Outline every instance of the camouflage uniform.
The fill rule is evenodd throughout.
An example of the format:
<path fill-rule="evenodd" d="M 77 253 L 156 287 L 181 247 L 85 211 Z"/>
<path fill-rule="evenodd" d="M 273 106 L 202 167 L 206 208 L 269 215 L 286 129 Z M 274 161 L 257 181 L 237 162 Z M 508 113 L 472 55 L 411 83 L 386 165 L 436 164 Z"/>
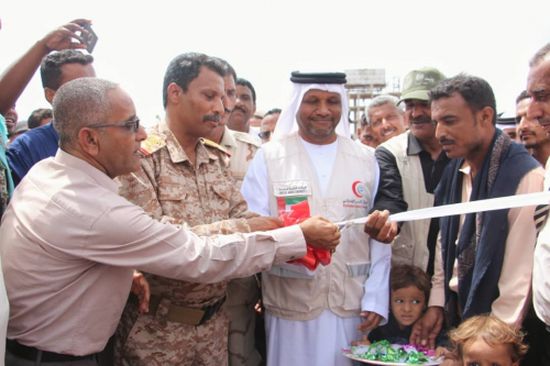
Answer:
<path fill-rule="evenodd" d="M 256 314 L 254 308 L 260 297 L 259 279 L 255 276 L 231 280 L 228 285 L 226 309 L 230 321 L 229 338 L 229 366 L 256 366 L 260 364 L 261 357 L 255 346 Z M 229 169 L 237 182 L 239 190 L 246 173 L 249 164 L 261 143 L 259 138 L 255 138 L 250 134 L 232 130 L 226 127 L 220 145 L 225 148 L 230 155 Z"/>
<path fill-rule="evenodd" d="M 247 206 L 229 173 L 225 168 L 227 156 L 221 155 L 213 144 L 202 141 L 196 146 L 196 164 L 192 165 L 174 136 L 165 124 L 161 123 L 150 131 L 148 139 L 141 144 L 144 155 L 140 172 L 122 177 L 120 193 L 134 203 L 140 206 L 153 217 L 162 221 L 188 225 L 199 235 L 251 231 L 245 218 L 252 216 L 246 210 Z M 170 314 L 184 309 L 199 308 L 219 303 L 226 294 L 227 283 L 197 284 L 169 279 L 150 274 L 145 275 L 151 287 L 152 298 L 158 299 L 149 314 L 138 316 L 130 331 L 122 348 L 123 365 L 224 365 L 228 363 L 227 352 L 228 320 L 223 308 L 202 325 L 192 325 L 186 320 L 170 318 Z"/>

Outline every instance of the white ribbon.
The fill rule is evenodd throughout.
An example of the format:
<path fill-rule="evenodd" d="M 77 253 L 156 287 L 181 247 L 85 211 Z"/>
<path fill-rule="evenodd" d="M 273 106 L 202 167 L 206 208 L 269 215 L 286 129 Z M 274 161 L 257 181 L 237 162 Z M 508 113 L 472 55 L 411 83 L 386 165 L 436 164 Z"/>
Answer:
<path fill-rule="evenodd" d="M 389 220 L 396 222 L 401 222 L 418 220 L 435 218 L 479 212 L 538 205 L 550 203 L 550 191 L 539 192 L 524 194 L 460 203 L 431 207 L 408 211 L 390 215 Z M 353 225 L 365 224 L 367 217 L 360 218 L 343 221 L 336 223 L 340 229 Z"/>

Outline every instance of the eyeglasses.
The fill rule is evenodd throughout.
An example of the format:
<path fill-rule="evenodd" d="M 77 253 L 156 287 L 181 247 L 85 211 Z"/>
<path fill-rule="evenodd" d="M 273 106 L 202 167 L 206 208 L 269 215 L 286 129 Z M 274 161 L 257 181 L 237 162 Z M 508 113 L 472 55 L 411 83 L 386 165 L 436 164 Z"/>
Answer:
<path fill-rule="evenodd" d="M 265 139 L 265 140 L 269 139 L 272 132 L 273 131 L 261 131 L 263 132 L 259 132 L 258 135 L 261 139 Z"/>
<path fill-rule="evenodd" d="M 98 128 L 111 127 L 124 128 L 134 133 L 135 133 L 139 130 L 140 126 L 140 119 L 136 117 L 133 117 L 135 118 L 129 120 L 122 123 L 102 124 L 97 124 L 86 126 L 89 128 Z"/>

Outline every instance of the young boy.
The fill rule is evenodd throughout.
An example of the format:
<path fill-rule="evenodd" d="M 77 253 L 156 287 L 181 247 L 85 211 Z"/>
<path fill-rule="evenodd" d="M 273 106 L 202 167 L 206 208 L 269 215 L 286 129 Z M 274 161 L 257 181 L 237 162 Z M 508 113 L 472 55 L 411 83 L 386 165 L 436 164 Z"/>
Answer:
<path fill-rule="evenodd" d="M 413 324 L 419 319 L 426 309 L 426 306 L 430 291 L 430 280 L 427 274 L 418 267 L 410 265 L 395 265 L 391 270 L 390 277 L 390 287 L 391 291 L 390 300 L 390 306 L 391 312 L 387 324 L 374 329 L 368 336 L 369 341 L 387 340 L 393 344 L 408 344 Z M 443 330 L 436 340 L 436 345 L 443 345 L 446 340 Z"/>
<path fill-rule="evenodd" d="M 523 334 L 492 315 L 481 315 L 472 317 L 465 321 L 456 329 L 450 332 L 450 337 L 455 349 L 450 358 L 456 361 L 453 365 L 469 366 L 471 365 L 488 366 L 498 365 L 501 366 L 518 366 L 521 359 L 525 354 L 527 350 L 527 346 L 523 343 Z M 449 364 L 446 359 L 445 364 Z"/>

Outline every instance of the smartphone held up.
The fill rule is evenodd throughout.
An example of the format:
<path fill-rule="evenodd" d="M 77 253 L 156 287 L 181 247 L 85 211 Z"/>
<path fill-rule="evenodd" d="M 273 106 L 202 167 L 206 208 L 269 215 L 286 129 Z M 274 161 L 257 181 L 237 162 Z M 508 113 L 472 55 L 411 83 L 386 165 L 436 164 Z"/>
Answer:
<path fill-rule="evenodd" d="M 82 25 L 85 31 L 81 32 L 81 35 L 82 41 L 86 46 L 87 51 L 91 54 L 97 42 L 98 38 L 96 34 L 89 23 L 85 23 L 87 24 Z"/>

